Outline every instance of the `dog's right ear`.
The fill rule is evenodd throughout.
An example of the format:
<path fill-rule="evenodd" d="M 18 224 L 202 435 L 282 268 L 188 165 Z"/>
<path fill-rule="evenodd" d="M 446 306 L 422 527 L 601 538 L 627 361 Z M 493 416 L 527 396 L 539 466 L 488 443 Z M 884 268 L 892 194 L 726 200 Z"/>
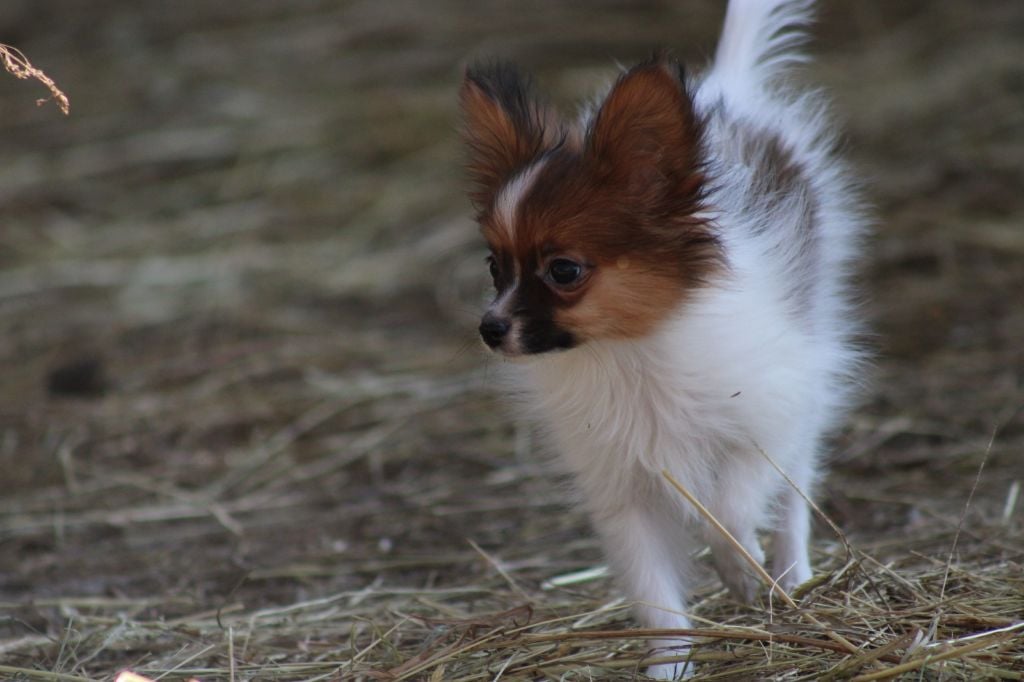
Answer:
<path fill-rule="evenodd" d="M 556 113 L 533 96 L 529 80 L 522 77 L 512 65 L 502 62 L 472 65 L 466 71 L 460 93 L 460 102 L 464 118 L 463 136 L 468 148 L 468 172 L 473 186 L 470 195 L 478 209 L 485 209 L 505 182 L 545 151 L 558 145 L 564 135 Z"/>

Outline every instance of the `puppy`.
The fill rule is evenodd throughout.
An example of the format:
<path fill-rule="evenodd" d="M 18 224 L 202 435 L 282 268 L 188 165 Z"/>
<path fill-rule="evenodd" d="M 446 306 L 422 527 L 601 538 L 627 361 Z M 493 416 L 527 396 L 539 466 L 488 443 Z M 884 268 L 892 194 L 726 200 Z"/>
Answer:
<path fill-rule="evenodd" d="M 708 543 L 720 578 L 738 598 L 749 600 L 759 583 L 742 557 L 664 479 L 665 470 L 699 499 L 753 557 L 763 562 L 758 530 L 773 530 L 771 574 L 787 591 L 810 578 L 808 508 L 802 496 L 773 467 L 766 452 L 802 492 L 811 494 L 819 474 L 823 435 L 836 425 L 850 401 L 861 356 L 852 341 L 858 326 L 847 278 L 865 222 L 846 170 L 834 155 L 834 136 L 820 95 L 795 91 L 789 79 L 810 13 L 809 0 L 731 0 L 714 63 L 704 74 L 693 76 L 662 54 L 623 72 L 600 100 L 571 123 L 540 101 L 512 66 L 496 62 L 468 68 L 460 94 L 474 200 L 496 293 L 478 328 L 486 347 L 508 359 L 521 402 L 540 424 L 569 472 L 609 558 L 645 627 L 688 628 L 685 603 L 692 553 Z M 654 677 L 673 678 L 690 672 L 686 664 L 665 664 L 647 671 Z M 668 638 L 652 643 L 659 654 L 685 651 L 686 640 Z"/>

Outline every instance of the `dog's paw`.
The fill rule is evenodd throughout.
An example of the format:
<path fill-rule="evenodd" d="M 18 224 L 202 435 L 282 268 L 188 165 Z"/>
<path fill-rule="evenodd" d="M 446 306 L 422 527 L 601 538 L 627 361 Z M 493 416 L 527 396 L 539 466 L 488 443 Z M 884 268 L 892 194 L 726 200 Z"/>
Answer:
<path fill-rule="evenodd" d="M 809 566 L 804 562 L 797 562 L 792 567 L 788 567 L 776 578 L 779 586 L 788 594 L 792 593 L 799 586 L 811 579 L 813 574 Z"/>
<path fill-rule="evenodd" d="M 713 548 L 712 556 L 714 566 L 723 583 L 729 590 L 734 598 L 744 603 L 752 603 L 761 588 L 761 579 L 750 564 L 732 546 L 722 545 Z M 763 563 L 764 557 L 763 552 L 757 545 L 753 545 L 747 550 L 759 563 Z"/>

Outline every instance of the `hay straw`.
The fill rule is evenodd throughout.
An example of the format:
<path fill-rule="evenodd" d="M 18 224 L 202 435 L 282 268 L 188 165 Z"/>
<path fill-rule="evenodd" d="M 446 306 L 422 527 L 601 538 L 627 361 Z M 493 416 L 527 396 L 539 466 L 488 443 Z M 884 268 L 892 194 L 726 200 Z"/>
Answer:
<path fill-rule="evenodd" d="M 666 470 L 662 470 L 662 476 L 689 502 L 694 506 L 697 510 L 728 542 L 741 557 L 748 563 L 755 573 L 770 590 L 780 596 L 787 605 L 795 609 L 799 607 L 796 603 L 767 572 L 764 568 L 731 533 L 708 509 Z"/>
<path fill-rule="evenodd" d="M 780 475 L 793 490 L 798 493 L 808 506 L 815 512 L 817 516 L 829 526 L 833 532 L 842 542 L 847 552 L 848 557 L 853 557 L 853 550 L 845 535 L 839 527 L 801 487 L 797 485 L 778 463 L 757 443 L 753 442 L 754 446 L 758 451 Z"/>
<path fill-rule="evenodd" d="M 998 432 L 998 426 L 993 428 L 990 438 L 980 462 L 971 488 L 960 515 L 946 562 L 940 594 L 940 602 L 944 596 L 950 571 L 967 514 L 979 484 Z"/>
<path fill-rule="evenodd" d="M 51 93 L 50 97 L 37 100 L 37 107 L 50 100 L 54 100 L 65 115 L 69 114 L 70 105 L 67 97 L 43 71 L 33 66 L 21 51 L 9 45 L 0 44 L 0 58 L 7 72 L 19 79 L 35 79 L 42 83 Z"/>
<path fill-rule="evenodd" d="M 790 608 L 798 610 L 799 606 L 790 596 L 767 572 L 760 563 L 746 550 L 714 515 L 667 471 L 663 469 L 662 474 L 677 491 L 686 498 L 713 527 L 724 537 L 752 568 L 770 590 L 779 595 Z M 810 613 L 805 612 L 801 615 L 812 624 L 819 627 L 828 637 L 836 642 L 851 654 L 860 654 L 859 649 L 833 630 L 825 625 Z"/>
<path fill-rule="evenodd" d="M 1004 526 L 1009 524 L 1016 509 L 1020 491 L 1020 480 L 1013 480 L 1009 486 L 1001 515 L 1001 522 Z"/>
<path fill-rule="evenodd" d="M 995 636 L 982 639 L 960 647 L 954 647 L 946 651 L 936 654 L 927 654 L 897 666 L 867 674 L 854 677 L 851 682 L 867 682 L 894 677 L 903 673 L 917 670 L 929 664 L 936 663 L 944 660 L 961 658 L 972 652 L 981 650 L 1007 640 L 1013 636 L 1013 632 L 1004 631 Z"/>

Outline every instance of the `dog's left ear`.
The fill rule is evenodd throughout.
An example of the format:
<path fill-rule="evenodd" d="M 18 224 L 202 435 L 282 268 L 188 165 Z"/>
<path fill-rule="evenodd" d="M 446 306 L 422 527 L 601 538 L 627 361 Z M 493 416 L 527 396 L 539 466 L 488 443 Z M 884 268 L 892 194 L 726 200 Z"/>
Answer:
<path fill-rule="evenodd" d="M 469 149 L 468 169 L 473 188 L 470 195 L 477 207 L 482 209 L 490 204 L 501 186 L 517 172 L 539 156 L 544 151 L 558 145 L 564 134 L 557 115 L 533 95 L 529 80 L 522 77 L 512 65 L 500 62 L 471 66 L 467 69 L 459 96 L 464 118 L 463 136 Z"/>
<path fill-rule="evenodd" d="M 588 132 L 586 149 L 587 157 L 599 175 L 608 178 L 639 200 L 657 201 L 659 195 L 692 196 L 695 201 L 700 193 L 703 180 L 701 157 L 703 123 L 695 110 L 691 95 L 687 90 L 682 67 L 666 55 L 659 54 L 622 75 L 608 93 Z"/>

